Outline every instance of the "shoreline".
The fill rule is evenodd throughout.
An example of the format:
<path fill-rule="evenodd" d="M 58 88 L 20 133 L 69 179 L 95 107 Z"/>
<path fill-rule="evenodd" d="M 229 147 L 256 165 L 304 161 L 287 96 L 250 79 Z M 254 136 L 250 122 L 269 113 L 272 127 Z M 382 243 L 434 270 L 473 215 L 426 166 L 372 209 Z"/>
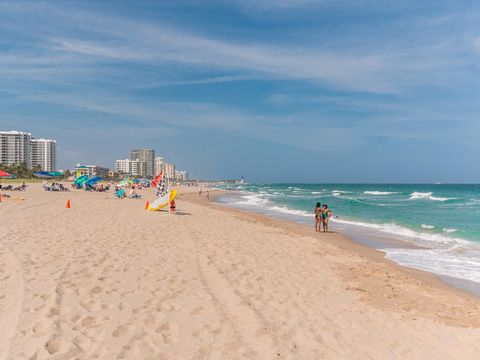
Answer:
<path fill-rule="evenodd" d="M 455 290 L 459 290 L 471 296 L 480 298 L 480 284 L 470 280 L 458 278 L 446 275 L 437 274 L 431 271 L 421 269 L 401 264 L 393 260 L 387 258 L 383 249 L 388 247 L 393 248 L 418 249 L 428 249 L 404 240 L 390 238 L 386 235 L 368 235 L 351 233 L 340 230 L 338 231 L 330 231 L 330 233 L 336 233 L 340 234 L 349 241 L 364 248 L 378 252 L 382 255 L 383 261 L 389 262 L 403 269 L 411 270 L 432 278 L 432 280 L 439 281 L 441 285 L 450 287 Z M 211 202 L 218 204 L 224 208 L 237 210 L 246 214 L 253 214 L 283 222 L 287 222 L 301 226 L 306 230 L 310 229 L 310 235 L 313 236 L 315 234 L 309 225 L 289 219 L 285 216 L 272 216 L 248 209 L 233 206 L 218 199 L 227 194 L 238 192 L 234 190 L 213 189 L 210 191 L 217 195 L 211 197 Z"/>
<path fill-rule="evenodd" d="M 474 289 L 476 283 L 466 280 L 439 275 L 428 271 L 402 265 L 385 257 L 385 252 L 362 242 L 356 241 L 346 234 L 339 231 L 331 231 L 327 234 L 323 233 L 315 233 L 310 226 L 289 220 L 277 218 L 256 212 L 229 206 L 216 200 L 221 196 L 229 192 L 229 190 L 224 190 L 210 189 L 210 202 L 203 198 L 198 198 L 198 194 L 194 193 L 183 194 L 184 198 L 191 202 L 205 206 L 210 206 L 220 210 L 242 215 L 256 222 L 257 221 L 269 226 L 274 226 L 306 236 L 312 237 L 324 241 L 341 249 L 355 252 L 362 256 L 366 256 L 375 261 L 382 262 L 419 280 L 439 288 L 454 292 L 463 296 L 476 300 L 480 300 L 480 289 Z M 421 248 L 412 244 L 398 240 L 385 238 L 385 240 L 400 244 L 399 246 L 403 246 L 413 248 Z M 327 235 L 334 235 L 334 239 Z"/>

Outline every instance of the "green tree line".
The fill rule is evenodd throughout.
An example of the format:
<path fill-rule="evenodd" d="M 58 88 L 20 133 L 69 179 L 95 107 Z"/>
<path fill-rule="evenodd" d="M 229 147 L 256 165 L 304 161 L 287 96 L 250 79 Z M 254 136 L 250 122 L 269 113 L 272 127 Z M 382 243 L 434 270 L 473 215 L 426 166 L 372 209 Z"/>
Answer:
<path fill-rule="evenodd" d="M 43 170 L 38 166 L 35 166 L 31 168 L 29 168 L 27 164 L 23 162 L 23 163 L 18 164 L 6 165 L 0 164 L 0 170 L 1 170 L 16 176 L 18 178 L 34 178 L 33 174 L 36 172 Z"/>

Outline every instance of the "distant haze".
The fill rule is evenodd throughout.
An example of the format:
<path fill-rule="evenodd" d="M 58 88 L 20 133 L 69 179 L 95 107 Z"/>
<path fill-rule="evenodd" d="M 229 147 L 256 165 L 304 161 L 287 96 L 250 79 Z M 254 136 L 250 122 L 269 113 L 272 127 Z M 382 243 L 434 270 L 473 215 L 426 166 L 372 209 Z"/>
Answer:
<path fill-rule="evenodd" d="M 480 182 L 480 1 L 287 0 L 277 1 L 64 1 L 26 2 L 0 1 L 0 130 L 30 131 L 34 136 L 57 139 L 59 169 L 72 168 L 77 162 L 114 167 L 114 160 L 128 158 L 132 148 L 151 148 L 196 178 L 238 178 L 243 175 L 250 182 Z"/>

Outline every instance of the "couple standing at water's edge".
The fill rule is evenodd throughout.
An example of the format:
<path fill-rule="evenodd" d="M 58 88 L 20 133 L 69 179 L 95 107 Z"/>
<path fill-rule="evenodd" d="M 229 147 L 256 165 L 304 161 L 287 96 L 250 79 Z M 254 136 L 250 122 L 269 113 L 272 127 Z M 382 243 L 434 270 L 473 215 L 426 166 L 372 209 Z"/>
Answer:
<path fill-rule="evenodd" d="M 328 222 L 332 215 L 332 213 L 329 209 L 327 204 L 325 204 L 321 205 L 320 202 L 317 202 L 314 212 L 315 214 L 315 226 L 316 232 L 320 232 L 321 231 L 320 224 L 322 225 L 323 231 L 324 232 L 328 232 Z"/>

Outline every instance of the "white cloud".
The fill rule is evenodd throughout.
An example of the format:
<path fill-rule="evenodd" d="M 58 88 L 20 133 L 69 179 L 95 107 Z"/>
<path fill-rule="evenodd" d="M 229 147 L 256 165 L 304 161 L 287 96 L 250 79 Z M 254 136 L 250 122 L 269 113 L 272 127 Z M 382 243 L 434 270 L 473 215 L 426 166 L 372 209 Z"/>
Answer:
<path fill-rule="evenodd" d="M 35 34 L 33 48 L 30 54 L 21 53 L 0 55 L 0 64 L 9 65 L 9 70 L 16 71 L 19 67 L 55 65 L 83 67 L 106 62 L 125 62 L 153 66 L 182 66 L 193 69 L 220 71 L 223 76 L 200 79 L 176 79 L 172 85 L 218 82 L 249 78 L 299 80 L 322 84 L 337 89 L 383 93 L 400 93 L 414 86 L 444 83 L 450 84 L 449 71 L 469 61 L 464 57 L 459 44 L 443 37 L 420 39 L 415 43 L 393 43 L 384 48 L 376 47 L 374 43 L 348 41 L 349 46 L 342 47 L 342 42 L 325 43 L 312 41 L 295 43 L 265 42 L 228 40 L 181 30 L 163 23 L 155 24 L 134 20 L 130 18 L 78 10 L 74 11 L 44 3 L 35 3 L 28 6 L 14 5 L 10 7 L 0 5 L 0 9 L 35 18 L 38 24 Z M 282 0 L 269 6 L 283 7 L 306 6 L 317 1 L 299 0 Z M 265 1 L 246 1 L 247 6 L 267 6 Z M 155 79 L 146 83 L 168 85 L 170 81 Z M 144 78 L 137 84 L 129 83 L 130 87 L 146 84 Z M 16 32 L 25 32 L 19 23 Z M 57 25 L 54 31 L 51 26 L 52 22 Z M 330 1 L 319 1 L 324 5 Z M 42 14 L 49 14 L 45 19 Z"/>
<path fill-rule="evenodd" d="M 22 9 L 21 14 L 29 13 L 40 23 L 35 34 L 36 42 L 34 46 L 38 53 L 25 56 L 24 62 L 30 60 L 33 65 L 39 55 L 47 60 L 63 62 L 69 54 L 76 54 L 80 59 L 74 59 L 73 64 L 82 61 L 91 62 L 93 58 L 101 60 L 143 63 L 151 65 L 177 64 L 221 71 L 243 71 L 244 75 L 280 79 L 298 79 L 323 83 L 336 88 L 377 92 L 395 92 L 397 85 L 391 83 L 386 75 L 392 67 L 398 65 L 395 59 L 380 53 L 364 51 L 337 51 L 323 49 L 322 44 L 314 43 L 292 44 L 227 41 L 208 36 L 180 31 L 164 24 L 153 24 L 122 17 L 82 11 L 70 11 L 57 7 L 50 7 L 45 3 Z M 51 22 L 55 22 L 57 29 L 52 36 Z M 42 14 L 48 14 L 50 20 L 42 22 Z M 18 32 L 25 31 L 19 25 Z M 285 7 L 291 2 L 283 2 Z M 52 53 L 42 54 L 44 50 Z"/>

